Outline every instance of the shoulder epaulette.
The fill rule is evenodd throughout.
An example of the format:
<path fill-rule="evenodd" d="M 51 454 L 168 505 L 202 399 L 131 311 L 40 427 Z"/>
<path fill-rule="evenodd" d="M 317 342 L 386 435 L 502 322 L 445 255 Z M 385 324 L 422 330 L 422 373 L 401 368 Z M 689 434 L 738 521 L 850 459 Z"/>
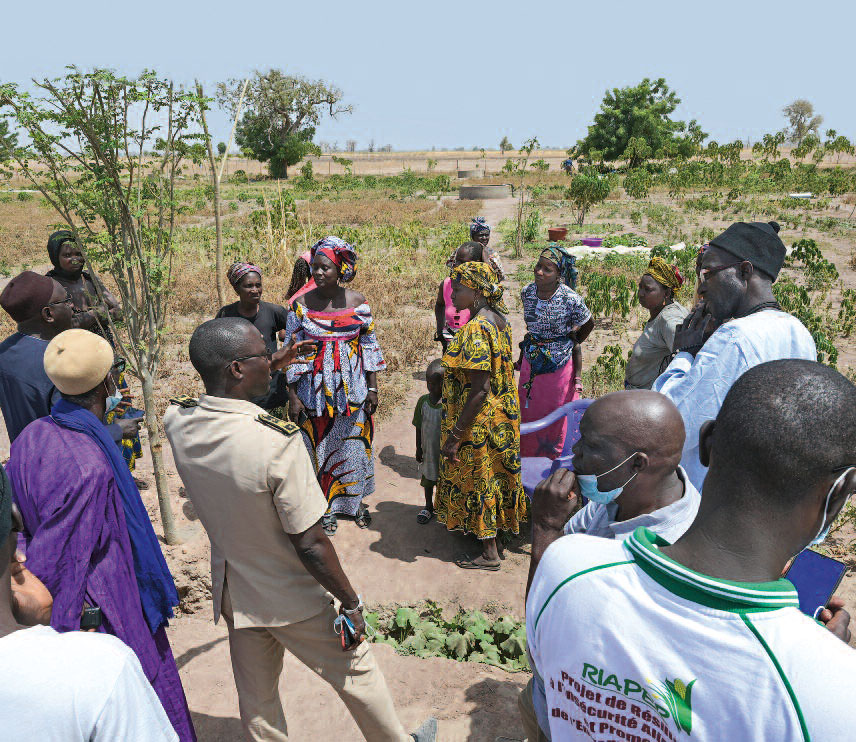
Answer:
<path fill-rule="evenodd" d="M 287 436 L 291 436 L 299 432 L 300 428 L 295 424 L 265 413 L 261 413 L 256 418 L 259 422 Z"/>
<path fill-rule="evenodd" d="M 194 407 L 198 405 L 198 401 L 194 398 L 187 395 L 179 395 L 169 399 L 170 404 L 178 405 L 184 408 L 190 408 Z"/>

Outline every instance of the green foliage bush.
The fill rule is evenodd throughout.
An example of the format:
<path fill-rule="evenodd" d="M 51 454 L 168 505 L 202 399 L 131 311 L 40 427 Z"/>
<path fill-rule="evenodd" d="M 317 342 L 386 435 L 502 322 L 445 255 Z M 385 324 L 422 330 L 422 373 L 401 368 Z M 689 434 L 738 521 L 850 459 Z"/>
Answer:
<path fill-rule="evenodd" d="M 399 607 L 394 614 L 382 617 L 376 612 L 365 613 L 365 619 L 370 628 L 370 642 L 392 645 L 398 653 L 422 658 L 445 657 L 453 660 L 488 664 L 510 672 L 530 670 L 526 654 L 526 640 L 525 623 L 505 615 L 494 621 L 480 611 L 460 611 L 450 620 L 444 619 L 438 604 L 429 601 L 426 609 L 421 612 L 412 607 Z"/>

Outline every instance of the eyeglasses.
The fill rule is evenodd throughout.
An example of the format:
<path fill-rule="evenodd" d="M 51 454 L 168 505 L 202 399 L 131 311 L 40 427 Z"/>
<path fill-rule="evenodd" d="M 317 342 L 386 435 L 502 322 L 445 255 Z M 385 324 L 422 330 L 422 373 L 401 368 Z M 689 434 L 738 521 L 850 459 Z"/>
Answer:
<path fill-rule="evenodd" d="M 235 358 L 225 367 L 228 368 L 234 363 L 248 360 L 255 358 L 265 358 L 269 364 L 272 360 L 272 351 L 267 350 L 263 353 L 256 354 Z"/>
<path fill-rule="evenodd" d="M 738 261 L 733 263 L 715 267 L 713 268 L 702 268 L 699 272 L 699 278 L 702 282 L 706 281 L 708 277 L 729 268 L 741 265 L 744 261 Z"/>
<path fill-rule="evenodd" d="M 63 304 L 73 304 L 73 300 L 71 296 L 67 294 L 65 298 L 61 300 L 54 301 L 48 302 L 48 306 Z"/>

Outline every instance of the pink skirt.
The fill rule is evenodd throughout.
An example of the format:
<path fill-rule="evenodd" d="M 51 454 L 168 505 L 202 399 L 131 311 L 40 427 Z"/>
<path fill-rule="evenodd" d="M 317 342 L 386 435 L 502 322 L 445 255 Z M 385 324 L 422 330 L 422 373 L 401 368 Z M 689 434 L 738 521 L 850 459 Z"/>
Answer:
<path fill-rule="evenodd" d="M 574 373 L 574 366 L 572 358 L 561 368 L 552 373 L 537 375 L 532 384 L 527 405 L 527 392 L 524 386 L 530 378 L 531 370 L 528 360 L 523 357 L 518 388 L 522 423 L 533 422 L 541 419 L 565 404 L 580 398 L 573 385 Z M 563 418 L 542 431 L 521 436 L 521 457 L 544 457 L 555 459 L 561 454 L 566 435 L 567 419 Z"/>

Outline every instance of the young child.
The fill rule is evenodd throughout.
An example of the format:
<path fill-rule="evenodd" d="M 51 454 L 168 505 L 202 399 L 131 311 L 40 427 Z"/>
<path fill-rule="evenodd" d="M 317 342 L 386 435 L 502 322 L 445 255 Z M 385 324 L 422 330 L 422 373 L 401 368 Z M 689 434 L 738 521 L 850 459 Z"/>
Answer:
<path fill-rule="evenodd" d="M 433 497 L 435 485 L 438 479 L 440 447 L 440 434 L 442 407 L 441 401 L 443 378 L 442 362 L 438 359 L 430 363 L 426 372 L 426 382 L 428 393 L 420 397 L 416 406 L 412 422 L 416 429 L 416 459 L 421 465 L 421 484 L 425 493 L 425 507 L 416 517 L 419 524 L 426 524 L 434 517 Z"/>

